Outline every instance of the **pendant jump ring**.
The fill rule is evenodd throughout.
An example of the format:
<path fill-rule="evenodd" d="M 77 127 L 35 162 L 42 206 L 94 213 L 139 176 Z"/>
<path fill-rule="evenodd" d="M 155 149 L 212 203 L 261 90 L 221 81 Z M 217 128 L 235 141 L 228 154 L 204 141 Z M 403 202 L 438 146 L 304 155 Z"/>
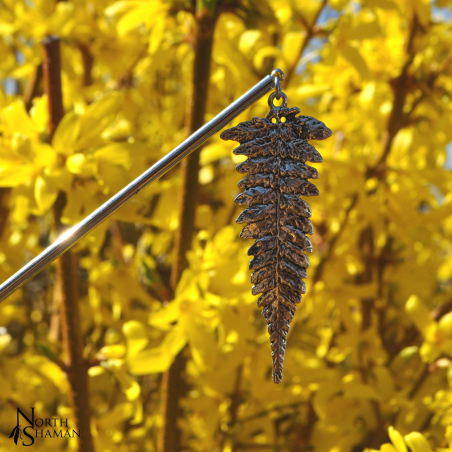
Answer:
<path fill-rule="evenodd" d="M 277 75 L 274 80 L 275 88 L 276 98 L 279 100 L 281 98 L 281 94 L 282 92 L 280 79 Z"/>
<path fill-rule="evenodd" d="M 284 108 L 287 107 L 288 98 L 287 97 L 285 93 L 281 91 L 281 96 L 283 99 L 283 103 L 278 107 L 273 104 L 275 98 L 277 98 L 277 93 L 275 92 L 271 93 L 268 99 L 268 104 L 271 109 L 276 109 L 284 107 Z"/>
<path fill-rule="evenodd" d="M 271 76 L 274 80 L 274 84 L 276 91 L 276 98 L 279 100 L 281 97 L 282 92 L 281 85 L 281 81 L 285 79 L 285 75 L 281 69 L 276 69 L 272 71 Z"/>

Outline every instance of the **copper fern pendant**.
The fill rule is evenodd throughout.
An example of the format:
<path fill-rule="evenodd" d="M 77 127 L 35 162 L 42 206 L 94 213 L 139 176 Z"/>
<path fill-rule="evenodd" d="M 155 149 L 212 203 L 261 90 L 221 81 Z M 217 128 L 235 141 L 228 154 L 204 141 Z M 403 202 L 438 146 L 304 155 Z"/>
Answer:
<path fill-rule="evenodd" d="M 269 99 L 270 111 L 266 118 L 253 118 L 221 133 L 221 139 L 238 141 L 240 145 L 232 152 L 249 157 L 236 167 L 238 173 L 249 173 L 237 186 L 246 190 L 235 198 L 235 203 L 249 205 L 237 219 L 237 223 L 247 223 L 241 234 L 241 238 L 255 238 L 255 242 L 247 252 L 253 256 L 249 268 L 254 271 L 251 277 L 253 295 L 261 294 L 257 303 L 263 310 L 262 314 L 266 320 L 271 343 L 273 363 L 273 381 L 278 384 L 282 381 L 286 339 L 296 308 L 306 290 L 302 277 L 306 279 L 309 262 L 305 252 L 312 252 L 311 240 L 305 234 L 313 234 L 310 206 L 299 197 L 319 195 L 318 189 L 306 179 L 318 179 L 318 173 L 316 169 L 305 164 L 305 162 L 322 162 L 322 156 L 307 140 L 322 140 L 331 136 L 332 132 L 321 122 L 311 117 L 297 115 L 300 111 L 297 107 L 287 108 L 287 98 L 283 92 L 283 104 L 276 108 L 273 103 L 276 93 L 272 93 Z"/>

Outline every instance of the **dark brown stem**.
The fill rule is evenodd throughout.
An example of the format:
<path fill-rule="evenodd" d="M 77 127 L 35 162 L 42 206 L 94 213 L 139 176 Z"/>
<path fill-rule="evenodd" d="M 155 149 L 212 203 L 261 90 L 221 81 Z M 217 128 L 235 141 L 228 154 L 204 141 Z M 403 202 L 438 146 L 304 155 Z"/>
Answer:
<path fill-rule="evenodd" d="M 206 108 L 209 78 L 210 78 L 210 66 L 214 32 L 216 17 L 204 10 L 196 15 L 195 55 L 192 84 L 187 105 L 187 135 L 191 134 L 204 124 L 204 116 Z M 191 247 L 191 243 L 194 232 L 195 214 L 198 198 L 198 181 L 200 148 L 199 148 L 181 162 L 181 173 L 182 181 L 179 202 L 179 227 L 175 239 L 174 256 L 171 279 L 171 285 L 175 288 L 184 269 L 188 267 L 186 255 Z"/>
<path fill-rule="evenodd" d="M 341 236 L 345 229 L 347 225 L 349 216 L 351 212 L 355 206 L 359 198 L 358 194 L 354 193 L 351 199 L 351 202 L 345 213 L 345 217 L 336 235 L 332 237 L 329 243 L 328 250 L 321 259 L 317 267 L 313 277 L 313 285 L 317 282 L 322 278 L 325 266 L 330 259 L 333 253 L 335 245 Z"/>
<path fill-rule="evenodd" d="M 47 36 L 42 42 L 44 52 L 43 69 L 44 81 L 48 99 L 49 127 L 49 141 L 51 141 L 58 125 L 64 115 L 62 91 L 61 78 L 60 39 L 55 36 Z"/>
<path fill-rule="evenodd" d="M 91 53 L 89 48 L 83 43 L 79 43 L 78 48 L 80 50 L 82 58 L 84 71 L 83 76 L 83 86 L 90 86 L 92 83 L 92 70 L 94 59 Z"/>
<path fill-rule="evenodd" d="M 90 413 L 87 371 L 83 357 L 83 350 L 84 346 L 80 324 L 80 317 L 78 299 L 78 280 L 73 253 L 67 252 L 56 261 L 55 297 L 61 310 L 62 324 L 62 336 L 66 359 L 65 363 L 69 385 L 69 397 L 73 412 L 75 428 L 80 430 L 80 437 L 78 441 L 78 452 L 94 452 L 94 448 L 90 428 Z M 44 56 L 43 64 L 45 87 L 48 96 L 50 137 L 52 137 L 64 114 L 62 100 L 59 38 L 55 37 L 48 37 L 43 40 Z M 65 194 L 60 192 L 54 206 L 55 226 L 55 233 L 62 233 L 63 227 L 61 220 L 63 209 L 66 203 Z"/>
<path fill-rule="evenodd" d="M 311 449 L 310 441 L 312 433 L 314 426 L 318 419 L 315 411 L 313 407 L 313 398 L 314 394 L 311 394 L 311 398 L 306 408 L 307 410 L 307 414 L 306 419 L 304 423 L 299 424 L 295 434 L 295 437 L 290 450 L 292 452 L 303 452 Z"/>
<path fill-rule="evenodd" d="M 60 42 L 58 36 L 48 36 L 42 42 L 44 54 L 43 63 L 43 69 L 44 87 L 48 97 L 49 135 L 49 142 L 51 142 L 56 129 L 64 114 L 62 96 L 61 73 Z M 59 310 L 62 296 L 57 287 L 63 288 L 63 284 L 55 284 L 54 297 L 50 322 L 49 339 L 55 342 L 60 341 L 61 329 L 61 319 Z M 65 196 L 60 192 L 53 207 L 54 215 L 54 229 L 57 234 L 62 230 L 62 226 L 60 222 L 61 214 L 65 204 Z M 61 265 L 60 260 L 56 260 L 56 266 Z"/>
<path fill-rule="evenodd" d="M 404 113 L 404 108 L 407 94 L 409 91 L 409 70 L 416 54 L 414 50 L 414 39 L 419 23 L 416 14 L 413 14 L 410 25 L 409 34 L 407 39 L 406 48 L 407 59 L 403 66 L 399 76 L 393 80 L 393 88 L 394 94 L 393 105 L 388 119 L 387 128 L 383 141 L 383 150 L 379 160 L 375 168 L 372 172 L 379 174 L 382 170 L 390 153 L 393 141 L 397 133 L 405 126 L 406 116 Z"/>
<path fill-rule="evenodd" d="M 195 19 L 196 25 L 194 51 L 194 60 L 193 73 L 189 97 L 187 105 L 187 133 L 191 134 L 203 125 L 207 99 L 214 31 L 217 17 L 216 12 L 203 10 L 196 12 Z M 175 237 L 174 254 L 171 278 L 171 286 L 175 289 L 183 272 L 188 266 L 186 255 L 190 249 L 195 228 L 195 216 L 198 199 L 198 181 L 200 148 L 181 161 L 181 177 L 182 181 L 179 205 L 179 227 Z M 179 452 L 180 433 L 177 426 L 177 422 L 179 415 L 179 400 L 182 394 L 183 379 L 181 375 L 185 364 L 182 350 L 176 357 L 170 368 L 163 377 L 162 388 L 162 415 L 163 423 L 159 434 L 158 447 L 159 452 Z"/>
<path fill-rule="evenodd" d="M 270 413 L 274 413 L 272 412 L 279 411 L 289 409 L 294 409 L 302 405 L 305 405 L 310 402 L 304 401 L 299 401 L 301 402 L 296 402 L 288 404 L 276 406 L 275 407 L 263 410 L 248 416 L 237 420 L 237 423 L 243 423 L 247 422 L 252 421 L 261 417 L 267 416 Z"/>
<path fill-rule="evenodd" d="M 236 379 L 234 385 L 233 391 L 230 397 L 229 414 L 229 420 L 227 423 L 228 427 L 226 431 L 220 431 L 218 445 L 216 451 L 220 452 L 224 450 L 226 440 L 234 435 L 233 434 L 234 428 L 237 423 L 238 414 L 238 410 L 242 401 L 242 394 L 241 390 L 243 371 L 243 365 L 239 365 L 236 372 Z"/>
<path fill-rule="evenodd" d="M 372 225 L 369 225 L 361 231 L 361 233 L 358 246 L 361 251 L 363 263 L 364 263 L 364 271 L 357 276 L 356 281 L 357 285 L 368 284 L 373 280 L 374 257 L 374 235 Z M 363 332 L 371 326 L 371 315 L 374 302 L 374 298 L 371 297 L 361 299 L 362 307 L 362 323 L 361 328 Z"/>
<path fill-rule="evenodd" d="M 24 94 L 24 102 L 27 113 L 31 108 L 33 99 L 38 95 L 39 88 L 43 75 L 43 68 L 41 63 L 35 69 L 33 73 L 31 78 L 27 84 Z"/>
<path fill-rule="evenodd" d="M 408 394 L 407 400 L 412 400 L 419 391 L 430 374 L 430 370 L 428 365 L 426 365 Z"/>
<path fill-rule="evenodd" d="M 8 219 L 9 210 L 7 206 L 7 199 L 11 190 L 10 188 L 0 188 L 0 239 L 2 235 Z"/>
<path fill-rule="evenodd" d="M 241 389 L 243 373 L 243 365 L 239 365 L 236 372 L 236 378 L 233 393 L 231 397 L 231 402 L 229 408 L 230 419 L 228 423 L 228 429 L 230 430 L 234 427 L 237 422 L 238 412 L 242 399 Z"/>
<path fill-rule="evenodd" d="M 448 70 L 452 63 L 452 53 L 450 53 L 443 62 L 438 70 L 435 70 L 430 73 L 426 79 L 425 83 L 420 87 L 422 92 L 413 102 L 411 106 L 409 111 L 406 113 L 406 117 L 409 119 L 413 114 L 416 109 L 421 103 L 424 100 L 431 94 L 434 87 L 435 83 L 439 76 Z"/>
<path fill-rule="evenodd" d="M 242 449 L 247 451 L 252 450 L 256 450 L 260 451 L 268 449 L 268 450 L 273 449 L 274 449 L 274 446 L 270 444 L 266 444 L 246 443 L 237 443 L 235 447 L 236 450 L 242 450 Z"/>
<path fill-rule="evenodd" d="M 309 26 L 306 21 L 302 16 L 301 20 L 306 30 L 306 35 L 298 54 L 292 65 L 288 69 L 285 78 L 284 82 L 285 86 L 288 86 L 291 79 L 302 56 L 310 41 L 315 34 L 315 29 L 317 21 L 322 11 L 327 4 L 328 0 L 323 0 L 321 5 L 316 14 L 311 24 Z"/>
<path fill-rule="evenodd" d="M 382 417 L 377 417 L 379 424 L 377 429 L 369 432 L 359 447 L 359 450 L 370 448 L 374 449 L 389 441 L 388 427 L 396 424 L 398 416 L 401 412 L 400 409 L 399 411 L 390 415 L 386 419 L 382 419 Z M 425 366 L 408 394 L 408 400 L 413 400 L 423 385 L 430 374 L 429 366 Z M 428 415 L 423 425 L 419 430 L 421 432 L 427 428 L 432 418 L 433 414 Z"/>
<path fill-rule="evenodd" d="M 123 242 L 120 225 L 118 221 L 114 220 L 110 220 L 110 224 L 109 227 L 111 236 L 111 240 L 116 257 L 118 261 L 125 265 L 127 264 L 124 257 L 122 249 L 124 244 Z"/>
<path fill-rule="evenodd" d="M 89 401 L 87 368 L 83 359 L 83 350 L 84 344 L 80 324 L 80 317 L 77 293 L 78 289 L 78 280 L 76 272 L 75 254 L 67 252 L 58 259 L 56 266 L 56 278 L 55 291 L 59 293 L 62 322 L 62 338 L 65 350 L 67 375 L 70 387 L 69 397 L 73 412 L 75 428 L 80 430 L 81 435 L 78 441 L 78 452 L 95 452 L 90 427 L 90 419 L 91 415 Z"/>

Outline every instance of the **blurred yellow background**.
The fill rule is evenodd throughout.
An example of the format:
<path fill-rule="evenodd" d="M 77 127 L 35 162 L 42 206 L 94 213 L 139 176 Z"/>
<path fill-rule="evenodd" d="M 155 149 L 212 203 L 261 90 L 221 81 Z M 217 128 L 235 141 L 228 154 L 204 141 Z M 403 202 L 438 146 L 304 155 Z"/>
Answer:
<path fill-rule="evenodd" d="M 271 353 L 265 323 L 252 296 L 247 251 L 253 242 L 242 240 L 235 220 L 242 208 L 233 203 L 241 177 L 234 168 L 242 159 L 232 154 L 234 143 L 221 141 L 218 135 L 121 209 L 73 248 L 66 258 L 49 267 L 0 305 L 0 451 L 17 450 L 10 433 L 16 424 L 17 406 L 27 414 L 33 406 L 39 418 L 68 418 L 69 425 L 81 429 L 81 439 L 36 438 L 33 451 L 130 452 L 136 451 L 275 452 L 359 452 L 369 448 L 390 452 L 428 452 L 452 449 L 452 194 L 452 125 L 452 1 L 446 0 L 72 0 L 4 0 L 0 2 L 0 71 L 3 87 L 0 99 L 0 283 L 6 279 L 53 241 L 64 228 L 77 223 L 275 68 L 285 71 L 283 87 L 291 106 L 326 123 L 334 136 L 315 145 L 325 160 L 318 165 L 320 196 L 309 199 L 314 227 L 306 292 L 289 333 L 283 384 L 271 382 Z M 235 119 L 231 125 L 268 113 L 266 96 Z M 62 92 L 49 92 L 46 77 L 61 77 Z M 49 45 L 42 41 L 49 34 L 60 38 Z M 60 51 L 61 64 L 51 56 Z"/>

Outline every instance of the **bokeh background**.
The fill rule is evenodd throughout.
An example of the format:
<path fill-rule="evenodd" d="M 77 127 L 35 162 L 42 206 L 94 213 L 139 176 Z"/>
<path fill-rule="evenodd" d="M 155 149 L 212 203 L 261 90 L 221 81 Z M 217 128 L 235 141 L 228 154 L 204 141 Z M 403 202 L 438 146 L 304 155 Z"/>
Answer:
<path fill-rule="evenodd" d="M 307 288 L 289 333 L 283 384 L 272 384 L 270 347 L 264 320 L 250 291 L 247 249 L 252 243 L 239 238 L 241 227 L 234 222 L 241 209 L 233 203 L 241 177 L 233 168 L 242 160 L 231 153 L 235 143 L 221 141 L 218 135 L 112 216 L 55 264 L 47 268 L 0 305 L 0 451 L 18 448 L 8 437 L 16 422 L 16 407 L 27 413 L 34 405 L 37 417 L 68 417 L 70 427 L 81 429 L 81 439 L 36 439 L 34 451 L 127 452 L 132 451 L 361 452 L 367 448 L 390 452 L 426 452 L 451 450 L 452 436 L 452 194 L 452 153 L 447 151 L 452 138 L 452 2 L 447 0 L 80 0 L 55 2 L 51 0 L 1 0 L 0 5 L 0 79 L 0 280 L 4 281 L 69 227 L 82 219 L 277 66 L 287 74 L 282 86 L 292 105 L 324 122 L 333 132 L 332 138 L 315 144 L 325 159 L 318 167 L 320 196 L 310 199 L 315 230 Z M 233 121 L 233 125 L 269 111 L 264 97 Z"/>

